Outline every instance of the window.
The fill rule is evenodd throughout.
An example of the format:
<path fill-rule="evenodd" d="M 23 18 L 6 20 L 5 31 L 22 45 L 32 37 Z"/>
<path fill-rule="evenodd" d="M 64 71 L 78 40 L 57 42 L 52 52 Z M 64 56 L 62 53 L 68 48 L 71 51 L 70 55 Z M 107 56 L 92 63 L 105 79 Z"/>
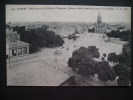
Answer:
<path fill-rule="evenodd" d="M 18 55 L 22 55 L 22 48 L 18 48 Z"/>
<path fill-rule="evenodd" d="M 17 50 L 16 49 L 12 49 L 12 54 L 13 56 L 17 56 Z"/>
<path fill-rule="evenodd" d="M 23 47 L 23 54 L 27 54 L 27 47 Z"/>

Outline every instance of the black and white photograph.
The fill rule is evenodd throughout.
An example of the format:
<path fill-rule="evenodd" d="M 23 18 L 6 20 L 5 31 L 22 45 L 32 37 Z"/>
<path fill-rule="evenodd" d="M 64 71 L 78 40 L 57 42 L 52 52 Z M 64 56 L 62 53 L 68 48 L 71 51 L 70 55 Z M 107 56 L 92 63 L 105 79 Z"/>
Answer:
<path fill-rule="evenodd" d="M 13 5 L 8 4 L 5 6 L 6 12 L 5 18 L 6 20 L 6 57 L 6 66 L 7 86 L 131 86 L 131 7 L 113 6 L 102 6 L 60 5 Z"/>

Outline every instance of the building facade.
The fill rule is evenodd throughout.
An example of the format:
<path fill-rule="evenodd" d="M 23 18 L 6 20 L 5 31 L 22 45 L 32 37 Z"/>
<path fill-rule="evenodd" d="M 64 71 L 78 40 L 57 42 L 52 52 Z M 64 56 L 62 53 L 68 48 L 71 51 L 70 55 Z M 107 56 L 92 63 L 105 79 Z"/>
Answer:
<path fill-rule="evenodd" d="M 17 57 L 27 55 L 29 54 L 29 43 L 28 43 L 21 41 L 20 40 L 20 34 L 17 34 L 17 32 L 13 32 L 13 30 L 8 28 L 6 30 L 6 55 L 9 55 L 7 56 L 12 58 L 13 57 Z"/>
<path fill-rule="evenodd" d="M 97 33 L 104 33 L 106 31 L 106 27 L 105 23 L 102 22 L 102 17 L 101 19 L 100 11 L 97 18 L 97 21 L 94 26 L 94 32 Z"/>

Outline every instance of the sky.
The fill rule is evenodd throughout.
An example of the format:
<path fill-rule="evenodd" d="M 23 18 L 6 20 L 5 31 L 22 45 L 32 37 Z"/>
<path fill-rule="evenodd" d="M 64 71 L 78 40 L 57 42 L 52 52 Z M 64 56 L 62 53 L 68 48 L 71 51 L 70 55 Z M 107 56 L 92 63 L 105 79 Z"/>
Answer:
<path fill-rule="evenodd" d="M 102 19 L 103 22 L 122 22 L 131 23 L 131 8 L 129 7 L 122 7 L 104 6 L 91 6 L 67 5 L 6 5 L 6 22 L 96 22 L 97 20 L 98 13 L 100 12 Z"/>

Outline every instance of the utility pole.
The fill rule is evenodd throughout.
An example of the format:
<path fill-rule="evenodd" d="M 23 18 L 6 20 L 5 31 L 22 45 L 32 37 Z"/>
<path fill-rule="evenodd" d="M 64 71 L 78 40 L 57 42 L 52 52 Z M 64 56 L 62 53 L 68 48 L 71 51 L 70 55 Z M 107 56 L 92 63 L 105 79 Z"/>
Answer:
<path fill-rule="evenodd" d="M 9 59 L 9 69 L 11 69 L 10 60 L 10 53 L 9 44 L 6 44 L 6 52 L 8 56 L 7 59 Z"/>
<path fill-rule="evenodd" d="M 9 53 L 9 69 L 11 69 L 10 60 L 10 50 Z"/>

